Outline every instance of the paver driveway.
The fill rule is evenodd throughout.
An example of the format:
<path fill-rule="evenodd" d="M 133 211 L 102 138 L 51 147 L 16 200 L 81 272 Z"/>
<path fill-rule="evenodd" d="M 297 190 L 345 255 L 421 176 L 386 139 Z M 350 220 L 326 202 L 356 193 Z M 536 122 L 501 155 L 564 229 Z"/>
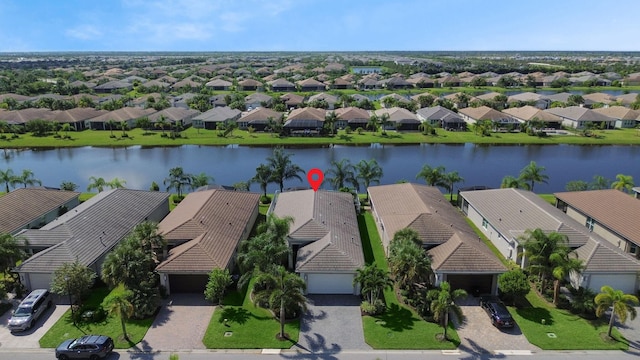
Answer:
<path fill-rule="evenodd" d="M 640 354 L 640 316 L 638 316 L 632 320 L 629 317 L 626 322 L 627 323 L 621 324 L 617 320 L 616 325 L 621 333 L 629 342 L 629 346 L 630 350 L 637 354 Z M 640 307 L 635 307 L 636 312 L 640 314 Z M 608 314 L 611 312 L 607 312 L 607 316 Z"/>
<path fill-rule="evenodd" d="M 40 348 L 39 341 L 42 336 L 56 323 L 69 308 L 69 305 L 56 305 L 54 299 L 54 304 L 51 308 L 46 310 L 46 313 L 41 316 L 34 327 L 23 332 L 11 333 L 7 327 L 9 318 L 11 317 L 11 310 L 4 313 L 0 318 L 0 349 L 15 349 Z M 15 307 L 19 304 L 19 300 L 11 300 Z"/>
<path fill-rule="evenodd" d="M 149 352 L 186 350 L 195 349 L 204 349 L 205 347 L 202 340 L 214 311 L 215 307 L 206 301 L 203 294 L 172 294 L 164 303 L 161 309 L 147 333 L 142 341 L 136 346 L 137 350 Z"/>
<path fill-rule="evenodd" d="M 471 296 L 459 302 L 466 319 L 462 324 L 458 324 L 456 328 L 461 341 L 460 349 L 465 351 L 478 354 L 487 353 L 492 353 L 502 350 L 525 350 L 533 351 L 539 349 L 535 346 L 530 344 L 517 325 L 511 329 L 498 329 L 492 325 L 489 317 L 486 313 L 479 305 L 479 298 L 475 298 Z"/>
<path fill-rule="evenodd" d="M 359 298 L 351 295 L 309 295 L 308 300 L 308 310 L 302 318 L 300 334 L 298 343 L 292 348 L 315 353 L 335 353 L 346 350 L 370 350 L 371 348 L 364 340 Z"/>

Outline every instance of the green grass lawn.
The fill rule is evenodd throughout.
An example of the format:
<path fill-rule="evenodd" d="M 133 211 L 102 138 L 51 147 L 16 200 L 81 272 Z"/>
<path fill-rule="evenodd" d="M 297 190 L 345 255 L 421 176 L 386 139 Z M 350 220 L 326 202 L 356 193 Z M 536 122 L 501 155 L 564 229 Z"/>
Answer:
<path fill-rule="evenodd" d="M 442 342 L 437 340 L 436 335 L 442 333 L 442 327 L 436 324 L 425 321 L 414 311 L 399 302 L 393 290 L 387 289 L 384 293 L 387 309 L 384 314 L 377 316 L 363 316 L 363 325 L 365 341 L 375 349 L 455 349 L 461 343 L 454 328 L 451 324 L 447 333 L 450 341 Z M 375 220 L 370 212 L 358 216 L 358 224 L 362 239 L 365 260 L 368 264 L 375 262 L 381 269 L 388 270 L 385 254 L 376 227 Z"/>
<path fill-rule="evenodd" d="M 608 327 L 607 323 L 601 320 L 591 321 L 584 319 L 565 310 L 559 310 L 542 299 L 532 290 L 525 298 L 531 305 L 520 308 L 509 307 L 509 310 L 529 342 L 545 350 L 628 350 L 628 343 L 614 327 L 612 334 L 616 340 L 609 340 L 606 335 Z M 549 332 L 555 334 L 555 338 L 548 336 Z M 541 323 L 544 318 L 545 324 Z"/>
<path fill-rule="evenodd" d="M 141 320 L 130 320 L 126 321 L 126 329 L 131 341 L 126 341 L 123 337 L 120 319 L 114 316 L 108 316 L 106 320 L 100 323 L 82 324 L 74 325 L 71 316 L 71 310 L 68 310 L 40 340 L 40 346 L 44 348 L 55 348 L 62 342 L 67 339 L 76 338 L 86 334 L 94 334 L 107 335 L 114 339 L 115 344 L 115 348 L 124 349 L 130 348 L 142 340 L 153 321 L 153 317 Z M 97 306 L 110 292 L 108 288 L 103 287 L 92 290 L 91 294 L 84 304 L 88 305 Z M 112 291 L 123 291 L 120 289 L 115 289 Z"/>
<path fill-rule="evenodd" d="M 284 145 L 328 146 L 332 144 L 355 145 L 367 145 L 372 143 L 393 144 L 442 143 L 457 144 L 467 143 L 488 144 L 607 144 L 640 144 L 640 131 L 635 129 L 596 130 L 598 137 L 585 137 L 576 135 L 540 137 L 527 135 L 523 133 L 495 133 L 490 136 L 478 136 L 471 131 L 461 132 L 450 132 L 437 128 L 437 136 L 426 136 L 418 132 L 402 132 L 388 131 L 385 137 L 379 132 L 374 133 L 366 131 L 359 135 L 355 132 L 348 134 L 343 130 L 338 131 L 334 137 L 280 137 L 267 133 L 252 133 L 242 130 L 237 130 L 227 137 L 218 136 L 218 131 L 189 128 L 182 132 L 182 138 L 173 139 L 162 137 L 160 131 L 147 131 L 140 129 L 133 129 L 127 132 L 128 136 L 123 138 L 121 131 L 114 131 L 115 138 L 110 138 L 110 131 L 88 130 L 69 133 L 71 139 L 54 138 L 53 136 L 35 137 L 30 134 L 24 134 L 16 139 L 0 139 L 0 148 L 15 148 L 38 147 L 48 148 L 94 146 L 116 147 L 121 146 L 176 146 L 189 144 L 198 145 L 227 145 L 232 144 L 269 146 Z"/>
<path fill-rule="evenodd" d="M 207 348 L 224 349 L 258 349 L 265 348 L 288 349 L 298 341 L 300 326 L 299 319 L 288 322 L 285 326 L 285 330 L 290 339 L 286 341 L 280 341 L 276 337 L 280 330 L 280 324 L 268 310 L 254 306 L 250 299 L 248 290 L 246 294 L 234 291 L 225 296 L 222 306 L 217 307 L 213 314 L 204 337 L 203 342 Z M 232 332 L 232 336 L 224 336 L 228 332 Z"/>

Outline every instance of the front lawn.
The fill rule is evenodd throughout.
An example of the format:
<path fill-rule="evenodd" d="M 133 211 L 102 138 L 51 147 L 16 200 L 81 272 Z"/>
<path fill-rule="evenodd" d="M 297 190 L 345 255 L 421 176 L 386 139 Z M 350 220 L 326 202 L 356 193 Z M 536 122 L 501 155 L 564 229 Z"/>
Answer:
<path fill-rule="evenodd" d="M 62 342 L 67 339 L 76 338 L 88 334 L 97 334 L 109 336 L 114 339 L 115 344 L 115 348 L 123 349 L 127 349 L 133 346 L 142 340 L 154 319 L 153 317 L 141 320 L 126 320 L 126 329 L 131 341 L 124 340 L 121 325 L 120 318 L 113 316 L 108 316 L 104 321 L 97 323 L 78 323 L 78 326 L 74 325 L 71 317 L 71 311 L 69 308 L 65 313 L 40 340 L 40 346 L 44 348 L 55 348 Z M 84 303 L 85 305 L 97 307 L 110 292 L 109 288 L 103 287 L 92 290 L 89 297 Z M 123 291 L 117 288 L 112 291 Z"/>
<path fill-rule="evenodd" d="M 601 320 L 591 321 L 584 319 L 565 310 L 559 310 L 542 299 L 533 290 L 525 297 L 529 304 L 520 308 L 508 307 L 511 313 L 528 341 L 544 350 L 628 350 L 628 343 L 614 327 L 612 334 L 616 340 L 610 340 L 606 335 L 608 328 L 607 322 Z"/>
<path fill-rule="evenodd" d="M 290 336 L 288 341 L 280 341 L 276 337 L 280 330 L 280 324 L 268 310 L 254 306 L 250 299 L 250 290 L 245 293 L 234 291 L 225 296 L 222 306 L 218 306 L 213 314 L 203 340 L 204 345 L 208 348 L 223 349 L 260 349 L 265 348 L 288 349 L 298 341 L 300 326 L 299 319 L 288 322 L 285 326 L 285 332 Z M 249 289 L 253 288 L 251 283 Z"/>
<path fill-rule="evenodd" d="M 387 289 L 384 293 L 387 309 L 384 314 L 377 316 L 363 316 L 363 325 L 365 341 L 375 349 L 455 349 L 460 344 L 459 337 L 451 324 L 447 333 L 450 340 L 444 342 L 436 339 L 436 335 L 442 333 L 442 327 L 437 324 L 425 321 L 413 310 L 399 302 L 393 290 Z M 375 262 L 381 269 L 388 270 L 385 254 L 376 227 L 375 221 L 371 213 L 367 213 L 358 216 L 358 221 L 366 262 L 371 263 Z"/>

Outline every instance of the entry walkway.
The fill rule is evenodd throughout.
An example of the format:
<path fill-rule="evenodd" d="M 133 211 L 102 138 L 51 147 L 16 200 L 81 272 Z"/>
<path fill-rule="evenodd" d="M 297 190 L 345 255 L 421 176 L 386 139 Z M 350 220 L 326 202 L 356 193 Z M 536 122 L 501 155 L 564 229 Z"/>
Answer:
<path fill-rule="evenodd" d="M 308 300 L 308 310 L 302 318 L 298 344 L 294 345 L 293 349 L 315 353 L 336 353 L 346 350 L 371 350 L 370 345 L 365 344 L 360 309 L 360 299 L 352 295 L 309 295 Z"/>

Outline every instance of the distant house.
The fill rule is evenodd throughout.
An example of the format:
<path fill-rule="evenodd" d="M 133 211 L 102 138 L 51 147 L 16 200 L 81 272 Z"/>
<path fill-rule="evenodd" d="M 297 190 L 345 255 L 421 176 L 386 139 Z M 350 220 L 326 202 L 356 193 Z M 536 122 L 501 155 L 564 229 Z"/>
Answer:
<path fill-rule="evenodd" d="M 378 118 L 382 118 L 386 113 L 389 117 L 390 125 L 385 126 L 385 129 L 394 129 L 400 131 L 414 131 L 419 129 L 421 122 L 414 113 L 410 111 L 403 108 L 397 107 L 390 108 L 385 108 L 374 111 Z"/>
<path fill-rule="evenodd" d="M 96 117 L 85 120 L 85 128 L 96 130 L 111 130 L 119 129 L 123 121 L 130 128 L 134 127 L 136 120 L 145 117 L 147 117 L 156 112 L 153 108 L 145 109 L 134 107 L 124 107 L 119 109 L 105 113 Z M 115 121 L 117 127 L 111 129 L 109 123 L 111 121 Z"/>
<path fill-rule="evenodd" d="M 405 97 L 395 93 L 393 93 L 386 95 L 382 96 L 379 100 L 380 104 L 383 108 L 387 108 L 387 100 L 385 99 L 391 99 L 393 100 L 392 104 L 394 104 L 394 105 L 398 103 L 407 104 L 411 103 L 411 100 L 410 100 Z"/>
<path fill-rule="evenodd" d="M 299 81 L 296 83 L 299 88 L 299 91 L 305 92 L 324 91 L 326 90 L 326 85 L 323 83 L 319 81 L 312 78 L 310 78 L 303 80 Z"/>
<path fill-rule="evenodd" d="M 40 228 L 65 213 L 79 205 L 79 197 L 80 193 L 76 192 L 40 187 L 30 187 L 26 188 L 18 188 L 0 197 L 0 233 L 6 233 L 14 235 L 24 229 Z"/>
<path fill-rule="evenodd" d="M 93 108 L 74 108 L 67 110 L 61 110 L 53 111 L 51 114 L 50 120 L 62 124 L 66 123 L 70 124 L 72 128 L 76 131 L 80 131 L 86 129 L 86 121 L 104 114 L 109 112 L 105 110 L 97 110 Z"/>
<path fill-rule="evenodd" d="M 357 74 L 365 75 L 370 74 L 378 74 L 382 73 L 382 67 L 372 66 L 355 66 L 351 68 L 352 73 Z"/>
<path fill-rule="evenodd" d="M 259 107 L 245 113 L 241 116 L 237 122 L 240 129 L 246 129 L 251 126 L 256 131 L 266 131 L 269 123 L 269 119 L 282 123 L 283 113 L 275 111 L 269 108 Z"/>
<path fill-rule="evenodd" d="M 254 93 L 245 97 L 244 102 L 245 100 L 245 105 L 247 109 L 251 109 L 264 106 L 269 106 L 273 102 L 273 98 L 271 96 L 261 93 Z"/>
<path fill-rule="evenodd" d="M 227 95 L 219 94 L 218 95 L 214 95 L 210 97 L 209 98 L 209 103 L 214 107 L 223 107 L 228 105 L 226 101 L 226 99 Z"/>
<path fill-rule="evenodd" d="M 171 107 L 162 110 L 148 116 L 151 123 L 156 123 L 161 117 L 170 124 L 174 127 L 177 125 L 184 127 L 189 127 L 192 123 L 192 119 L 201 113 L 197 110 L 191 109 L 187 109 L 176 107 Z"/>
<path fill-rule="evenodd" d="M 335 110 L 335 113 L 339 116 L 339 120 L 336 122 L 335 126 L 338 128 L 344 128 L 348 126 L 353 130 L 360 128 L 366 129 L 368 123 L 369 123 L 370 116 L 369 111 L 355 107 L 347 107 L 345 108 L 340 108 Z"/>
<path fill-rule="evenodd" d="M 304 96 L 299 95 L 292 93 L 286 93 L 288 94 L 283 94 L 280 98 L 284 103 L 287 109 L 291 109 L 300 107 L 304 102 Z"/>
<path fill-rule="evenodd" d="M 291 111 L 285 120 L 284 126 L 284 130 L 293 135 L 318 135 L 324 124 L 324 120 L 326 115 L 326 110 L 315 108 L 307 107 L 305 108 L 295 109 Z"/>
<path fill-rule="evenodd" d="M 287 237 L 290 250 L 289 263 L 307 284 L 307 294 L 347 294 L 358 295 L 360 290 L 359 284 L 353 284 L 357 269 L 365 265 L 364 256 L 352 194 L 342 192 L 303 190 L 279 193 L 273 202 L 270 212 L 281 218 L 291 216 L 294 220 Z"/>
<path fill-rule="evenodd" d="M 268 83 L 272 91 L 277 92 L 296 92 L 296 85 L 284 79 L 279 78 L 281 79 L 276 79 L 271 81 Z"/>
<path fill-rule="evenodd" d="M 509 108 L 502 111 L 502 112 L 511 116 L 521 122 L 525 122 L 535 120 L 542 121 L 544 124 L 545 128 L 561 129 L 562 119 L 558 116 L 553 114 L 542 110 L 533 106 L 527 105 L 522 107 L 516 108 Z"/>
<path fill-rule="evenodd" d="M 600 125 L 600 124 L 604 123 L 606 128 L 614 128 L 616 120 L 612 118 L 589 109 L 577 106 L 570 106 L 572 107 L 560 108 L 560 107 L 544 110 L 561 118 L 563 126 L 571 127 L 577 129 L 584 129 L 590 124 Z"/>
<path fill-rule="evenodd" d="M 611 118 L 615 119 L 614 128 L 635 128 L 640 120 L 640 111 L 621 106 L 612 106 L 610 107 L 594 109 L 595 112 Z"/>
<path fill-rule="evenodd" d="M 159 231 L 165 238 L 169 247 L 168 256 L 155 269 L 160 275 L 161 284 L 165 287 L 168 293 L 203 293 L 208 279 L 208 274 L 214 269 L 227 269 L 232 271 L 235 264 L 237 247 L 241 241 L 247 239 L 257 218 L 260 194 L 248 192 L 240 192 L 225 190 L 207 190 L 189 193 L 180 204 L 159 223 Z"/>
<path fill-rule="evenodd" d="M 227 91 L 231 89 L 233 85 L 233 83 L 222 79 L 215 79 L 205 83 L 205 87 L 208 89 L 216 91 Z"/>
<path fill-rule="evenodd" d="M 509 115 L 486 106 L 481 106 L 473 109 L 472 107 L 460 109 L 459 112 L 465 122 L 470 125 L 482 120 L 490 120 L 493 122 L 495 129 L 510 127 L 516 129 L 520 127 L 520 122 Z"/>
<path fill-rule="evenodd" d="M 419 120 L 427 123 L 432 126 L 440 127 L 446 130 L 457 131 L 462 131 L 466 129 L 466 123 L 459 114 L 441 106 L 424 108 L 417 110 L 416 114 Z"/>
<path fill-rule="evenodd" d="M 415 85 L 410 82 L 409 82 L 403 78 L 398 76 L 396 76 L 388 79 L 380 80 L 380 87 L 384 87 L 389 90 L 406 89 L 413 88 L 414 86 Z"/>
<path fill-rule="evenodd" d="M 241 111 L 236 109 L 232 109 L 228 107 L 216 107 L 198 115 L 192 118 L 192 123 L 194 128 L 201 128 L 211 130 L 215 130 L 219 123 L 235 122 L 239 119 L 241 115 Z"/>
<path fill-rule="evenodd" d="M 329 85 L 331 89 L 338 89 L 342 90 L 347 89 L 352 89 L 353 87 L 353 82 L 347 80 L 342 78 L 336 78 Z"/>
<path fill-rule="evenodd" d="M 239 91 L 262 91 L 264 90 L 264 86 L 262 82 L 252 79 L 246 79 L 238 82 Z"/>
<path fill-rule="evenodd" d="M 133 89 L 133 84 L 125 81 L 116 80 L 114 81 L 110 81 L 100 85 L 95 86 L 93 89 L 96 93 L 111 93 L 120 90 L 124 89 L 128 91 Z"/>
<path fill-rule="evenodd" d="M 312 103 L 315 101 L 323 101 L 327 103 L 328 107 L 327 109 L 331 110 L 335 108 L 336 103 L 338 102 L 338 98 L 337 96 L 326 93 L 321 93 L 310 96 L 308 100 L 308 103 Z"/>
<path fill-rule="evenodd" d="M 30 247 L 37 248 L 46 248 L 26 260 L 14 270 L 19 274 L 21 283 L 29 290 L 40 288 L 49 289 L 53 272 L 63 264 L 77 261 L 100 274 L 102 263 L 109 252 L 132 231 L 135 226 L 144 221 L 158 222 L 169 213 L 168 193 L 125 189 L 114 189 L 100 193 L 39 229 L 24 230 L 16 235 Z"/>
<path fill-rule="evenodd" d="M 550 105 L 551 101 L 547 98 L 539 94 L 530 92 L 521 93 L 509 96 L 507 102 L 511 107 L 515 104 L 519 104 L 523 103 L 529 105 L 531 105 L 539 109 L 547 109 Z"/>
<path fill-rule="evenodd" d="M 386 252 L 393 237 L 397 231 L 407 228 L 415 230 L 432 260 L 432 265 L 435 275 L 435 285 L 447 280 L 454 289 L 459 288 L 467 290 L 471 294 L 498 294 L 497 277 L 508 270 L 485 244 L 481 242 L 464 219 L 436 187 L 407 183 L 389 185 L 373 186 L 368 188 L 372 212 Z"/>
<path fill-rule="evenodd" d="M 640 223 L 637 218 L 640 213 L 640 201 L 632 196 L 614 189 L 567 192 L 555 193 L 557 207 L 590 231 L 599 235 L 614 245 L 637 258 L 640 258 Z"/>

